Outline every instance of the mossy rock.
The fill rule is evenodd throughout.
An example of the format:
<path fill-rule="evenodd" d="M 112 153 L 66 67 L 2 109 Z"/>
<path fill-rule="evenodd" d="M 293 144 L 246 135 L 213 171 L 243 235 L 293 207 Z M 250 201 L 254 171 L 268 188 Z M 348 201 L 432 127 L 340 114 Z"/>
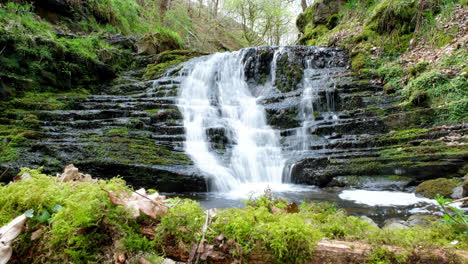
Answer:
<path fill-rule="evenodd" d="M 390 33 L 395 30 L 402 34 L 405 34 L 414 31 L 415 25 L 414 21 L 417 11 L 417 0 L 383 0 L 376 6 L 372 15 L 368 21 L 366 22 L 366 26 L 375 31 L 382 34 L 386 33 Z"/>
<path fill-rule="evenodd" d="M 145 79 L 152 79 L 156 78 L 160 76 L 167 70 L 177 65 L 195 57 L 201 56 L 206 54 L 198 52 L 186 50 L 174 50 L 170 51 L 166 51 L 161 53 L 157 55 L 153 63 L 148 65 L 147 66 L 145 73 L 143 77 Z"/>
<path fill-rule="evenodd" d="M 297 89 L 297 87 L 301 81 L 303 76 L 303 71 L 301 61 L 295 60 L 289 58 L 288 54 L 284 54 L 277 60 L 277 65 L 275 85 L 281 92 L 289 92 Z"/>
<path fill-rule="evenodd" d="M 136 44 L 138 52 L 138 54 L 153 55 L 158 54 L 165 51 L 172 50 L 177 50 L 183 48 L 182 42 L 176 37 L 172 35 L 165 32 L 159 32 L 155 33 L 149 33 L 144 36 L 139 40 L 138 40 Z"/>
<path fill-rule="evenodd" d="M 436 197 L 436 195 L 440 195 L 445 197 L 449 197 L 452 193 L 453 188 L 455 188 L 458 184 L 457 180 L 453 179 L 441 178 L 437 178 L 439 179 L 429 180 L 425 181 L 418 185 L 415 191 L 415 192 L 424 196 L 432 199 Z"/>

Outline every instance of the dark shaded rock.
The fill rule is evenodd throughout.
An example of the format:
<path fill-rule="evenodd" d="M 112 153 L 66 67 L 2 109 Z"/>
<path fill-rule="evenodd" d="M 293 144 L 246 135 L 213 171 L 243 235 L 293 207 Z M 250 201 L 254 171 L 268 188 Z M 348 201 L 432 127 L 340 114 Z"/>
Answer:
<path fill-rule="evenodd" d="M 96 175 L 100 178 L 110 178 L 119 176 L 125 179 L 128 183 L 137 188 L 141 187 L 146 188 L 155 188 L 159 191 L 164 192 L 202 192 L 207 191 L 207 186 L 204 177 L 198 174 L 190 168 L 183 168 L 178 172 L 162 166 L 153 166 L 126 164 L 107 163 L 94 163 L 80 162 L 76 164 L 81 170 L 92 175 Z"/>
<path fill-rule="evenodd" d="M 107 41 L 112 45 L 118 46 L 119 48 L 126 49 L 133 51 L 135 51 L 137 50 L 136 46 L 137 38 L 133 37 L 122 36 L 116 35 L 118 36 L 113 36 L 107 37 Z"/>
<path fill-rule="evenodd" d="M 346 1 L 347 0 L 318 0 L 320 1 L 315 1 L 311 8 L 313 11 L 313 23 L 316 24 L 324 24 L 328 23 L 327 18 L 334 14 L 338 13 L 339 9 Z"/>
<path fill-rule="evenodd" d="M 300 161 L 295 164 L 291 171 L 291 179 L 293 183 L 313 185 L 316 185 L 320 187 L 324 187 L 331 182 L 333 178 L 333 174 L 328 171 L 324 170 L 330 164 L 329 159 L 325 158 L 319 159 L 305 159 Z"/>

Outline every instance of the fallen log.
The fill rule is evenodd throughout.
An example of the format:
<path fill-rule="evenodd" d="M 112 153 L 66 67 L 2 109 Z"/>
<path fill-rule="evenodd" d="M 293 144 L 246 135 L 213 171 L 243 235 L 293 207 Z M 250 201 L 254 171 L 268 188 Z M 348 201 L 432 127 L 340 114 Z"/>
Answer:
<path fill-rule="evenodd" d="M 323 264 L 327 263 L 338 264 L 355 264 L 366 263 L 372 260 L 373 250 L 379 247 L 384 249 L 389 255 L 396 254 L 403 254 L 407 256 L 406 263 L 415 264 L 461 264 L 468 263 L 468 252 L 459 250 L 444 248 L 425 248 L 419 247 L 410 252 L 400 247 L 384 245 L 382 246 L 377 246 L 362 242 L 356 241 L 322 240 L 318 242 L 312 257 L 300 263 L 307 264 Z M 260 248 L 255 248 L 247 258 L 249 264 L 267 264 L 276 263 L 275 258 L 271 253 Z M 214 259 L 208 256 L 208 263 L 224 264 L 231 263 L 241 263 L 243 261 L 237 257 L 230 256 L 224 252 L 213 250 L 212 255 L 218 255 L 213 253 L 225 254 L 223 258 Z M 178 256 L 172 256 L 174 259 Z"/>
<path fill-rule="evenodd" d="M 354 241 L 354 242 L 331 240 L 323 240 L 318 242 L 318 244 L 314 252 L 313 258 L 309 261 L 305 262 L 310 264 L 321 263 L 346 264 L 360 263 L 364 263 L 368 261 L 374 247 L 366 243 Z M 407 253 L 408 257 L 407 263 L 416 264 L 423 264 L 468 263 L 468 252 L 460 250 L 438 249 L 431 248 L 433 249 L 418 248 L 409 253 L 403 248 L 392 246 L 380 246 L 390 253 L 397 254 L 403 254 Z"/>

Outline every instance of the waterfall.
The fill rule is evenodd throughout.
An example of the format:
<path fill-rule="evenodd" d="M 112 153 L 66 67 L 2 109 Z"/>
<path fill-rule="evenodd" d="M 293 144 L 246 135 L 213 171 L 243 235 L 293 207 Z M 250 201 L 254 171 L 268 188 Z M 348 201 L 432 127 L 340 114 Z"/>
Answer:
<path fill-rule="evenodd" d="M 232 53 L 219 53 L 205 57 L 194 64 L 182 81 L 178 99 L 178 106 L 184 117 L 184 126 L 186 131 L 185 150 L 200 170 L 209 177 L 212 187 L 215 191 L 224 192 L 249 186 L 258 185 L 266 187 L 270 184 L 282 184 L 282 174 L 285 162 L 279 142 L 279 136 L 266 122 L 265 110 L 250 90 L 245 78 L 243 59 L 245 55 L 246 49 Z M 224 136 L 232 147 L 224 153 L 220 153 L 213 148 L 209 141 L 209 130 L 223 131 Z"/>

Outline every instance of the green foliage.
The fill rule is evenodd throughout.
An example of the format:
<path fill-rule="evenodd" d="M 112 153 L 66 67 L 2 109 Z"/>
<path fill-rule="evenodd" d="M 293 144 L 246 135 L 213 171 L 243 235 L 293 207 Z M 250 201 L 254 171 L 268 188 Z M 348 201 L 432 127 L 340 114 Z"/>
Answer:
<path fill-rule="evenodd" d="M 27 235 L 23 236 L 16 245 L 15 252 L 25 257 L 27 262 L 32 263 L 37 263 L 38 259 L 28 259 L 37 254 L 26 254 L 26 252 L 36 251 L 51 256 L 49 262 L 61 262 L 86 263 L 90 261 L 99 261 L 106 255 L 102 253 L 107 246 L 112 247 L 112 240 L 121 237 L 128 252 L 148 251 L 153 248 L 152 243 L 146 240 L 139 232 L 139 226 L 135 220 L 131 218 L 123 208 L 112 204 L 107 197 L 107 191 L 127 191 L 124 180 L 114 179 L 106 181 L 101 180 L 96 183 L 88 182 L 57 182 L 55 178 L 42 174 L 40 170 L 22 169 L 21 173 L 29 173 L 33 178 L 0 187 L 0 226 L 10 221 L 15 217 L 29 210 L 32 217 L 28 225 Z M 44 236 L 40 241 L 34 244 L 30 244 L 30 234 L 40 228 L 45 229 Z"/>
<path fill-rule="evenodd" d="M 412 32 L 414 29 L 414 23 L 412 23 L 417 11 L 416 4 L 417 6 L 417 1 L 413 0 L 382 0 L 374 9 L 373 13 L 369 19 L 366 24 L 368 26 L 372 29 L 380 33 L 390 33 L 395 30 L 400 34 L 404 34 Z"/>
<path fill-rule="evenodd" d="M 131 256 L 141 256 L 150 261 L 160 261 L 159 255 L 166 250 L 177 250 L 178 254 L 188 254 L 193 245 L 200 242 L 206 214 L 196 201 L 175 199 L 172 201 L 173 207 L 157 221 L 144 217 L 133 219 L 123 207 L 112 204 L 107 197 L 107 191 L 126 192 L 127 188 L 121 179 L 101 180 L 96 183 L 88 182 L 57 182 L 55 178 L 42 174 L 39 170 L 23 169 L 21 173 L 28 172 L 33 178 L 0 187 L 0 226 L 26 211 L 30 218 L 27 229 L 15 244 L 15 252 L 25 257 L 27 263 L 39 263 L 43 257 L 48 256 L 48 261 L 60 263 L 85 263 L 94 262 L 103 263 L 109 260 L 109 250 L 116 250 L 114 242 L 119 241 L 117 249 Z M 435 222 L 428 226 L 405 229 L 379 229 L 356 217 L 350 217 L 343 211 L 328 203 L 304 203 L 297 207 L 282 198 L 275 198 L 269 192 L 266 195 L 250 201 L 245 208 L 234 208 L 219 210 L 217 215 L 212 219 L 206 234 L 206 244 L 215 243 L 220 235 L 224 237 L 228 246 L 229 254 L 236 258 L 248 257 L 254 251 L 264 252 L 271 257 L 270 263 L 298 263 L 309 260 L 318 241 L 322 238 L 370 242 L 374 249 L 370 259 L 372 263 L 402 262 L 406 261 L 406 254 L 400 255 L 389 254 L 385 249 L 385 245 L 393 245 L 405 248 L 409 254 L 414 248 L 447 246 L 453 240 L 459 240 L 458 248 L 465 249 L 468 243 L 466 236 L 460 230 L 458 225 Z M 144 236 L 139 231 L 142 226 L 154 228 L 154 240 Z M 31 243 L 30 235 L 39 228 L 44 229 L 43 236 Z M 454 219 L 466 221 L 466 217 L 459 219 L 452 215 Z M 292 212 L 287 209 L 296 207 Z"/>
<path fill-rule="evenodd" d="M 396 254 L 387 248 L 382 247 L 378 247 L 378 248 L 373 249 L 368 261 L 367 264 L 383 264 L 402 263 L 407 263 L 407 256 L 405 255 Z"/>
<path fill-rule="evenodd" d="M 184 36 L 188 34 L 192 29 L 193 24 L 187 9 L 186 7 L 179 3 L 176 3 L 169 8 L 164 15 L 163 21 L 163 25 L 174 32 L 177 32 L 180 36 Z"/>
<path fill-rule="evenodd" d="M 465 215 L 464 211 L 462 210 L 449 205 L 452 201 L 440 195 L 436 195 L 435 198 L 442 210 L 444 214 L 443 216 L 445 223 L 454 226 L 454 229 L 461 233 L 462 234 L 468 234 L 468 215 Z"/>
<path fill-rule="evenodd" d="M 200 232 L 205 221 L 205 215 L 204 211 L 196 201 L 185 199 L 180 201 L 176 206 L 170 210 L 170 212 L 162 217 L 160 225 L 156 228 L 155 233 L 158 238 L 158 245 L 162 250 L 165 246 L 172 245 L 186 244 L 187 248 L 183 249 L 186 253 L 190 252 L 190 245 L 198 242 L 201 237 Z"/>
<path fill-rule="evenodd" d="M 435 198 L 437 195 L 445 197 L 449 197 L 452 193 L 453 188 L 457 186 L 458 182 L 453 179 L 439 178 L 438 179 L 430 180 L 425 181 L 418 185 L 415 191 L 417 193 L 429 198 Z"/>
<path fill-rule="evenodd" d="M 192 58 L 202 55 L 201 53 L 191 51 L 183 50 L 174 50 L 172 51 L 166 51 L 159 54 L 156 58 L 154 64 L 148 64 L 143 78 L 148 79 L 153 79 L 158 77 L 162 75 L 166 71 L 172 67 L 173 67 Z"/>

